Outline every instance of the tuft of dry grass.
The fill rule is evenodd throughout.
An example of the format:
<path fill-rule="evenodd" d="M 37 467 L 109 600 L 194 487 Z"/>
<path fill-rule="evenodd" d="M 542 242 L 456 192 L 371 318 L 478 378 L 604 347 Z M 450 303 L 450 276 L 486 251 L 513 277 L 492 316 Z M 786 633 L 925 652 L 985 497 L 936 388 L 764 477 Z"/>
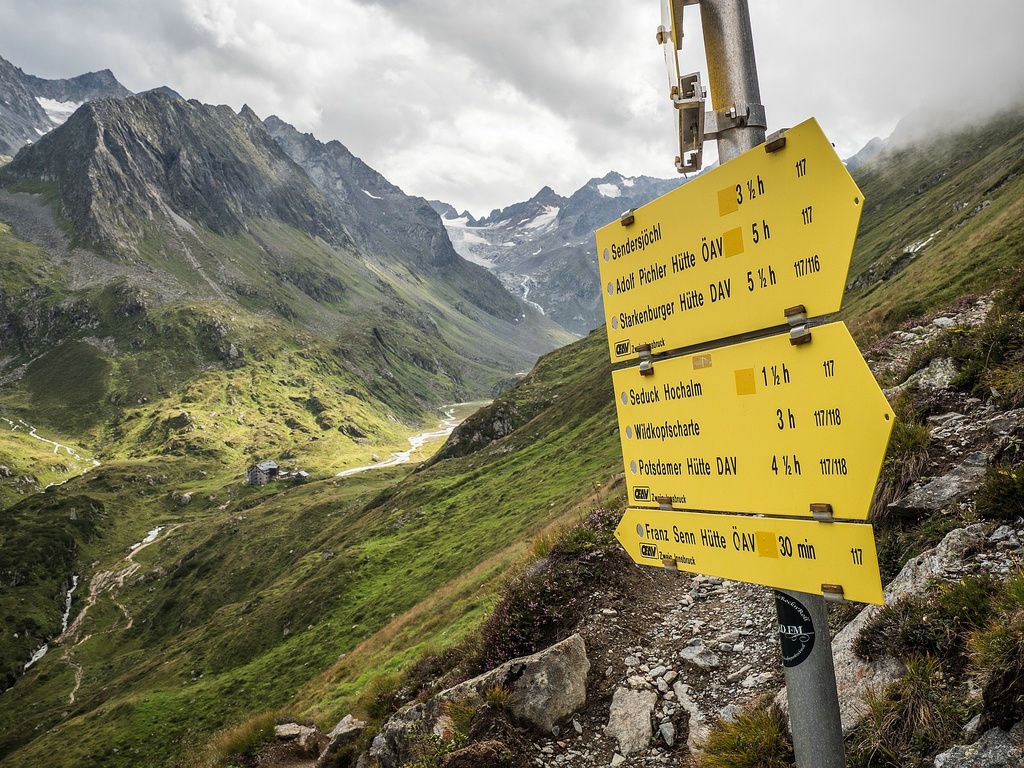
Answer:
<path fill-rule="evenodd" d="M 849 762 L 851 768 L 909 768 L 930 765 L 929 758 L 956 740 L 966 719 L 967 711 L 959 697 L 944 684 L 941 664 L 935 657 L 921 654 L 907 658 L 905 675 L 884 688 L 871 690 L 865 698 L 868 709 L 866 721 L 855 733 L 850 745 Z"/>
<path fill-rule="evenodd" d="M 220 732 L 209 742 L 204 757 L 203 768 L 231 765 L 239 758 L 251 757 L 257 754 L 262 747 L 275 739 L 275 712 L 265 712 L 253 716 Z"/>
<path fill-rule="evenodd" d="M 776 704 L 763 703 L 744 711 L 732 722 L 720 720 L 713 724 L 709 734 L 701 746 L 703 753 L 699 759 L 700 768 L 787 768 L 793 764 L 793 749 L 787 727 L 786 717 Z"/>

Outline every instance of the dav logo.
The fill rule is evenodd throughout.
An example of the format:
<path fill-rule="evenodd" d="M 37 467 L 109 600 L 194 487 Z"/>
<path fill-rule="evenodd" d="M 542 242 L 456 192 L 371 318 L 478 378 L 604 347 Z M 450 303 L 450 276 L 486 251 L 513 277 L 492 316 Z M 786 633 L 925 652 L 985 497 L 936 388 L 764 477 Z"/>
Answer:
<path fill-rule="evenodd" d="M 644 487 L 634 487 L 633 492 L 634 500 L 638 502 L 648 502 L 651 498 L 651 492 L 649 487 Z"/>
<path fill-rule="evenodd" d="M 658 550 L 657 545 L 648 543 L 642 543 L 640 546 L 641 557 L 653 559 L 658 559 Z"/>
<path fill-rule="evenodd" d="M 616 342 L 615 348 L 615 352 L 616 356 L 623 356 L 629 354 L 630 350 L 630 342 L 631 341 L 627 340 Z"/>

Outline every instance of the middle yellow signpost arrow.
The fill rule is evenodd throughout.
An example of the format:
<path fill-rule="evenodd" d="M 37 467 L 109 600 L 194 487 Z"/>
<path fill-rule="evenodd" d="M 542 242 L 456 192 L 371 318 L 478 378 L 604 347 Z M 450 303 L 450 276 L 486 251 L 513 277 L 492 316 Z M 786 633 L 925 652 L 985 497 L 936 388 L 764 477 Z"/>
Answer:
<path fill-rule="evenodd" d="M 813 328 L 811 342 L 794 346 L 785 334 L 654 362 L 643 376 L 639 366 L 612 371 L 629 498 L 631 505 L 803 517 L 827 509 L 835 519 L 866 520 L 893 423 L 893 413 L 844 324 L 839 323 Z"/>

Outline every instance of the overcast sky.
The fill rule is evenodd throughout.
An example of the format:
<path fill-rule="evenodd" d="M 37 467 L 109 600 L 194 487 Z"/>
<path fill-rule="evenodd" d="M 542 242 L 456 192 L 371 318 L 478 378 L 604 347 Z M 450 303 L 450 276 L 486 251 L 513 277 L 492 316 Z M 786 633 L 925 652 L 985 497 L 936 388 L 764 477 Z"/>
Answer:
<path fill-rule="evenodd" d="M 660 21 L 660 0 L 291 0 L 0 0 L 0 55 L 30 74 L 53 79 L 108 68 L 133 92 L 166 84 L 188 98 L 239 108 L 246 103 L 262 117 L 274 114 L 325 141 L 336 139 L 408 193 L 447 201 L 478 216 L 532 196 L 545 184 L 565 195 L 613 169 L 627 175 L 673 176 L 676 150 L 665 68 L 654 34 Z M 1024 95 L 1024 2 L 1020 0 L 749 0 L 756 56 L 769 131 L 816 117 L 842 157 L 852 155 L 874 136 L 887 137 L 900 119 L 922 104 L 944 104 L 952 120 Z M 698 6 L 686 7 L 681 66 L 684 72 L 699 70 L 707 83 Z"/>

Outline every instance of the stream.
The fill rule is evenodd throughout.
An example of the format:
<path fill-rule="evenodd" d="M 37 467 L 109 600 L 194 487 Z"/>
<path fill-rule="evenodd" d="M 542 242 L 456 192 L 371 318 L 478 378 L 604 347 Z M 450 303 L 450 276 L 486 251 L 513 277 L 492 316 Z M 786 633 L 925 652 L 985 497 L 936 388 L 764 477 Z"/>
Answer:
<path fill-rule="evenodd" d="M 394 466 L 408 462 L 414 453 L 421 450 L 424 445 L 433 441 L 447 438 L 462 421 L 486 403 L 486 402 L 461 403 L 446 406 L 442 409 L 444 417 L 436 429 L 414 435 L 408 438 L 410 445 L 410 450 L 392 453 L 389 458 L 364 466 L 351 468 L 338 473 L 336 477 L 345 477 L 370 470 Z"/>
<path fill-rule="evenodd" d="M 485 404 L 487 400 L 478 402 L 454 404 L 443 408 L 443 419 L 435 429 L 416 434 L 408 438 L 410 446 L 409 450 L 395 452 L 388 458 L 368 465 L 348 469 L 338 473 L 337 477 L 344 477 L 374 469 L 396 466 L 408 462 L 416 452 L 420 451 L 424 445 L 434 441 L 447 438 L 462 421 Z M 72 595 L 78 585 L 79 577 L 75 575 L 65 600 L 65 607 L 61 624 L 61 636 L 68 628 L 68 623 L 71 610 Z M 149 532 L 143 540 L 130 546 L 129 560 L 137 549 L 155 541 L 164 527 L 159 526 Z M 41 437 L 35 434 L 35 429 L 22 422 L 23 427 L 29 428 L 31 436 L 54 445 L 55 453 L 62 447 L 76 459 L 82 460 L 72 449 Z M 41 646 L 24 666 L 23 671 L 27 670 L 42 658 L 49 651 L 49 643 Z M 12 429 L 16 429 L 20 426 L 7 419 L 2 419 L 9 423 Z M 100 464 L 94 460 L 95 466 Z"/>
<path fill-rule="evenodd" d="M 79 575 L 74 575 L 72 579 L 72 585 L 68 591 L 65 600 L 65 609 L 62 616 L 61 629 L 61 634 L 66 631 L 70 615 L 72 602 L 72 596 L 79 582 Z M 42 658 L 49 651 L 49 646 L 46 642 L 36 651 L 28 662 L 23 666 L 23 672 L 28 670 L 34 664 Z"/>
<path fill-rule="evenodd" d="M 79 454 L 71 447 L 46 438 L 38 434 L 35 427 L 28 424 L 19 418 L 18 424 L 6 417 L 0 417 L 1 420 L 9 425 L 12 431 L 17 430 L 27 430 L 27 434 L 31 437 L 42 442 L 54 446 L 53 453 L 58 454 L 63 447 L 66 453 L 78 462 L 86 462 L 91 461 L 94 467 L 100 466 L 100 462 L 94 458 L 90 459 L 86 459 Z M 48 488 L 54 485 L 61 485 L 68 480 L 64 480 L 59 483 L 49 483 L 44 487 Z"/>

